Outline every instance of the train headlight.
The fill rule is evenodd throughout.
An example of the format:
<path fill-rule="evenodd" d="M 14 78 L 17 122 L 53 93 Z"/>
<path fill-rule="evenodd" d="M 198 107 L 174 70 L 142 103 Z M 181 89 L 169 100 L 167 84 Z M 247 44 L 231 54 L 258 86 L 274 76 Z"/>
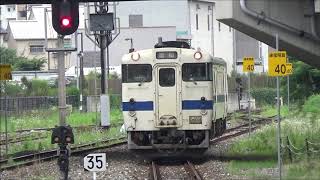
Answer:
<path fill-rule="evenodd" d="M 134 61 L 138 61 L 140 58 L 140 54 L 136 52 L 133 52 L 131 55 L 131 59 Z"/>
<path fill-rule="evenodd" d="M 201 52 L 197 52 L 194 54 L 194 58 L 197 60 L 200 60 L 202 57 L 202 53 Z"/>

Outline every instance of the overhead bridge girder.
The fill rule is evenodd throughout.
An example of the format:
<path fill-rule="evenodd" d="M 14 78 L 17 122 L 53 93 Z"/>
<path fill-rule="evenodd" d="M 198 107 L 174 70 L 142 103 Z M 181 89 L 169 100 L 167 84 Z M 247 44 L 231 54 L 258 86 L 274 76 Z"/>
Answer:
<path fill-rule="evenodd" d="M 221 1 L 216 1 L 217 17 L 218 21 L 228 25 L 254 38 L 267 44 L 272 47 L 276 46 L 275 35 L 278 34 L 279 38 L 279 49 L 287 51 L 289 55 L 297 58 L 302 61 L 315 66 L 320 67 L 320 16 L 317 3 L 317 0 L 254 0 L 225 0 Z"/>
<path fill-rule="evenodd" d="M 53 0 L 0 0 L 0 5 L 7 4 L 51 4 Z M 78 2 L 106 2 L 123 1 L 141 1 L 139 0 L 78 0 Z"/>

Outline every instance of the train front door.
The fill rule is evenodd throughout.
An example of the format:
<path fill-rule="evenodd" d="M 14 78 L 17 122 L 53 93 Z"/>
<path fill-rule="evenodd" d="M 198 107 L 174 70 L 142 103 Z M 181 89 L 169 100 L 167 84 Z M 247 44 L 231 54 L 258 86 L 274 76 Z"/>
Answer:
<path fill-rule="evenodd" d="M 181 123 L 177 122 L 179 121 L 179 115 L 178 110 L 179 106 L 178 97 L 178 88 L 177 84 L 178 80 L 177 69 L 175 66 L 160 66 L 156 68 L 156 75 L 157 73 L 156 80 L 157 78 L 156 85 L 156 97 L 157 103 L 155 107 L 157 108 L 156 126 L 159 127 L 176 127 Z"/>

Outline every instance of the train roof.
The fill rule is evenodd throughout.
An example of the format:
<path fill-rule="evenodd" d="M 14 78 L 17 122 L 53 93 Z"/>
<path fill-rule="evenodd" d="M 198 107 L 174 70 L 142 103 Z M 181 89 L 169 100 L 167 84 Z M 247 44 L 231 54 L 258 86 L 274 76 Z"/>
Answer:
<path fill-rule="evenodd" d="M 167 47 L 161 47 L 163 48 L 158 48 L 141 50 L 126 54 L 122 57 L 122 63 L 131 63 L 135 64 L 144 63 L 150 62 L 148 63 L 154 63 L 154 62 L 156 52 L 167 52 L 174 51 L 178 52 L 179 56 L 182 57 L 193 57 L 189 59 L 186 58 L 185 60 L 180 62 L 194 62 L 190 60 L 192 59 L 193 61 L 194 54 L 200 50 L 198 50 L 185 48 Z M 228 65 L 224 59 L 217 57 L 213 57 L 208 53 L 203 51 L 199 51 L 202 53 L 203 57 L 204 60 L 200 62 L 212 62 L 215 64 L 224 66 Z M 139 53 L 139 57 L 143 60 L 141 61 L 132 61 L 132 55 L 135 53 Z M 154 58 L 148 58 L 150 57 L 154 57 Z"/>

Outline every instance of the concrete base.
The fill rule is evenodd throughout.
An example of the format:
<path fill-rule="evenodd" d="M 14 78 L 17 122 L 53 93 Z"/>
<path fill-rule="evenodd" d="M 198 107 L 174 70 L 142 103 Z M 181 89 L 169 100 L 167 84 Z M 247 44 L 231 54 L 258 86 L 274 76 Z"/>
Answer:
<path fill-rule="evenodd" d="M 100 96 L 101 112 L 101 126 L 110 126 L 110 100 L 109 95 L 102 95 Z"/>

